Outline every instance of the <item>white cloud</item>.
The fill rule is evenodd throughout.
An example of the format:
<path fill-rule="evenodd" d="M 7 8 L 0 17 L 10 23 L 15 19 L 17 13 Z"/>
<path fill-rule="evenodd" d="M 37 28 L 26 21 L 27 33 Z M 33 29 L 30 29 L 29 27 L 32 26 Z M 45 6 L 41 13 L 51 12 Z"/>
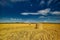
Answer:
<path fill-rule="evenodd" d="M 42 5 L 46 2 L 44 0 L 41 0 L 40 5 Z"/>
<path fill-rule="evenodd" d="M 40 13 L 20 13 L 23 15 L 38 15 Z"/>
<path fill-rule="evenodd" d="M 39 14 L 45 15 L 49 13 L 50 11 L 50 9 L 48 7 L 47 9 L 41 10 L 38 11 Z"/>
<path fill-rule="evenodd" d="M 28 12 L 20 13 L 23 15 L 47 15 L 49 13 L 55 15 L 53 14 L 57 15 L 60 15 L 60 11 L 52 11 L 54 12 L 50 11 L 52 9 L 48 8 L 46 9 L 37 11 L 36 13 L 32 13 Z"/>
<path fill-rule="evenodd" d="M 60 15 L 60 11 L 53 11 L 55 12 L 50 12 L 51 14 Z"/>
<path fill-rule="evenodd" d="M 49 13 L 50 11 L 50 9 L 48 7 L 47 9 L 41 10 L 39 10 L 39 11 L 35 13 L 33 13 L 25 12 L 20 14 L 25 15 L 30 15 L 28 14 L 35 15 L 41 15 L 39 14 L 45 15 Z"/>
<path fill-rule="evenodd" d="M 41 16 L 38 18 L 47 18 L 45 16 Z"/>
<path fill-rule="evenodd" d="M 15 21 L 21 21 L 23 19 L 19 18 L 11 18 L 8 20 Z"/>
<path fill-rule="evenodd" d="M 21 18 L 2 18 L 0 21 L 3 22 L 22 22 L 24 20 Z"/>
<path fill-rule="evenodd" d="M 48 3 L 49 6 L 51 4 L 53 0 L 49 0 Z"/>
<path fill-rule="evenodd" d="M 20 13 L 23 15 L 29 15 L 29 13 Z"/>

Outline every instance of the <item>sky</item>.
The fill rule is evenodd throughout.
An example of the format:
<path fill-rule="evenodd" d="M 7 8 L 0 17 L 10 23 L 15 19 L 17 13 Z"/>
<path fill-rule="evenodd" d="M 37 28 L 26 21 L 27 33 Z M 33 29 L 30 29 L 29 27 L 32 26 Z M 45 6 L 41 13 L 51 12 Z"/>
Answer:
<path fill-rule="evenodd" d="M 60 0 L 0 0 L 0 22 L 55 22 L 60 23 Z"/>

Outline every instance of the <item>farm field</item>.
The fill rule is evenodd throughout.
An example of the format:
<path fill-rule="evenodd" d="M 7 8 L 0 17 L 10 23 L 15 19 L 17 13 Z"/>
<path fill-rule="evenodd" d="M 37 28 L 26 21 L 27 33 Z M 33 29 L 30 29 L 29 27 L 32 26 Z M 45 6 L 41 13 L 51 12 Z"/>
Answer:
<path fill-rule="evenodd" d="M 60 40 L 60 24 L 58 23 L 9 23 L 11 24 L 7 23 L 1 23 L 0 26 L 0 40 Z"/>

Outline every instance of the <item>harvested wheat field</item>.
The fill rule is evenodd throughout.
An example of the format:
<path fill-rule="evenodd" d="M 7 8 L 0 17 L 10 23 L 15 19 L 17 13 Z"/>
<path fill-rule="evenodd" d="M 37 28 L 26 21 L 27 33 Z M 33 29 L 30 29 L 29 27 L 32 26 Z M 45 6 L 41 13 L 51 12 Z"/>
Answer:
<path fill-rule="evenodd" d="M 38 24 L 34 23 L 3 23 L 1 24 L 0 25 L 0 40 L 60 40 L 60 24 L 58 23 L 36 23 Z"/>

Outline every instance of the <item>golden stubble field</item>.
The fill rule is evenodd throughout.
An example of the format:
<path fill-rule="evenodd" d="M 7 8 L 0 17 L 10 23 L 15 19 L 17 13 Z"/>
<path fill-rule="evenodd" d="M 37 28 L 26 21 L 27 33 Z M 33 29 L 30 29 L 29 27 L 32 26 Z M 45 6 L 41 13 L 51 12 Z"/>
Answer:
<path fill-rule="evenodd" d="M 58 23 L 36 23 L 38 24 L 32 23 L 9 23 L 11 24 L 7 23 L 5 24 L 4 22 L 4 24 L 0 24 L 0 40 L 60 40 L 60 24 Z"/>

